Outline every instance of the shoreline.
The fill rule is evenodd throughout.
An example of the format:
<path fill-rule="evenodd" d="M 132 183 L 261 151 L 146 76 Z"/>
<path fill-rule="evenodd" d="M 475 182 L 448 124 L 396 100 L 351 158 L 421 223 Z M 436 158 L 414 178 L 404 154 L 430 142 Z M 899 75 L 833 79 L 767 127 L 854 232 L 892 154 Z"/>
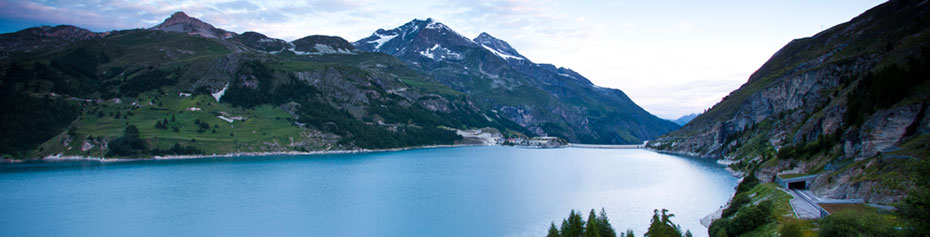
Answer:
<path fill-rule="evenodd" d="M 69 162 L 94 161 L 104 163 L 123 162 L 146 161 L 175 160 L 204 159 L 232 158 L 241 157 L 253 157 L 283 155 L 292 155 L 296 156 L 309 155 L 353 154 L 385 152 L 401 151 L 423 149 L 466 147 L 486 146 L 487 145 L 469 144 L 454 144 L 452 145 L 434 145 L 379 149 L 332 150 L 303 152 L 297 151 L 256 152 L 240 152 L 220 154 L 180 155 L 158 156 L 139 158 L 115 158 L 84 156 L 49 156 L 38 158 L 18 160 L 12 159 L 0 158 L 0 164 L 6 163 L 10 164 L 35 163 L 33 162 L 44 163 Z"/>

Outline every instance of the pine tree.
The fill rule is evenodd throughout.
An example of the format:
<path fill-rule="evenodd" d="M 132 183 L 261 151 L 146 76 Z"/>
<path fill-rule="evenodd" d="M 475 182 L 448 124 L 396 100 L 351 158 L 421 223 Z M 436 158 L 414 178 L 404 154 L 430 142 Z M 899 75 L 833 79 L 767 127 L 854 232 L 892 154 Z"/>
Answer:
<path fill-rule="evenodd" d="M 626 233 L 621 234 L 622 237 L 635 237 L 635 235 L 632 229 L 628 229 L 626 232 Z"/>
<path fill-rule="evenodd" d="M 594 209 L 592 209 L 589 214 L 588 220 L 584 230 L 583 236 L 586 237 L 601 237 L 597 227 L 597 217 L 595 214 Z"/>
<path fill-rule="evenodd" d="M 605 237 L 616 237 L 617 235 L 614 229 L 610 223 L 605 210 L 603 207 L 596 219 L 597 227 L 599 231 L 600 236 Z"/>
<path fill-rule="evenodd" d="M 670 218 L 675 216 L 673 214 L 669 214 L 667 209 L 662 209 L 660 216 L 659 210 L 656 209 L 650 225 L 647 231 L 644 236 L 653 237 L 665 237 L 669 236 L 676 237 L 683 236 L 679 226 L 671 222 Z"/>
<path fill-rule="evenodd" d="M 563 219 L 560 229 L 560 237 L 568 237 L 570 236 L 568 233 L 569 229 L 571 228 L 569 223 L 568 219 Z"/>
<path fill-rule="evenodd" d="M 555 223 L 551 223 L 551 225 L 548 231 L 547 237 L 560 237 L 559 231 L 554 224 Z"/>
<path fill-rule="evenodd" d="M 559 234 L 563 237 L 579 237 L 583 236 L 585 223 L 579 213 L 575 213 L 573 209 L 570 213 L 569 218 L 563 221 L 562 228 Z"/>

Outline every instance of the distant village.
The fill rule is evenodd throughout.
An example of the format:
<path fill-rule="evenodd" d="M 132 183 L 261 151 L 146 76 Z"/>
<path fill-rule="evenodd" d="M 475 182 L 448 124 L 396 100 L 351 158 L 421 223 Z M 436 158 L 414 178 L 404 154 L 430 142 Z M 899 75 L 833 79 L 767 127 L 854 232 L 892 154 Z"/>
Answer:
<path fill-rule="evenodd" d="M 567 147 L 569 143 L 564 139 L 557 137 L 553 137 L 546 136 L 542 137 L 535 137 L 527 139 L 521 138 L 508 138 L 504 140 L 501 144 L 502 145 L 519 147 L 538 148 L 554 148 Z"/>

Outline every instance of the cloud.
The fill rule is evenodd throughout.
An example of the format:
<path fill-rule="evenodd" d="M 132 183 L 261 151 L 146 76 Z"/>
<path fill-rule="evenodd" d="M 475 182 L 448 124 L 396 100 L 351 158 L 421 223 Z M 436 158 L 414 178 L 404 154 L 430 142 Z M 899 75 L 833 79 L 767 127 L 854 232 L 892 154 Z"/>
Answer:
<path fill-rule="evenodd" d="M 242 11 L 257 10 L 261 8 L 259 6 L 247 1 L 241 0 L 237 1 L 224 2 L 216 4 L 217 8 L 224 10 Z"/>
<path fill-rule="evenodd" d="M 687 21 L 683 21 L 671 27 L 674 31 L 681 33 L 687 33 L 691 32 L 695 30 L 695 23 Z"/>

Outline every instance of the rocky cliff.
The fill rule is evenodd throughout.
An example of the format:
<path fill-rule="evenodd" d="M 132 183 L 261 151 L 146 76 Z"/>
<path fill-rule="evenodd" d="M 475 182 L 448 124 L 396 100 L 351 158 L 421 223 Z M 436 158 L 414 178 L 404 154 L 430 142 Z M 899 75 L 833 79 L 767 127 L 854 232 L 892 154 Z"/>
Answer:
<path fill-rule="evenodd" d="M 816 194 L 834 198 L 862 198 L 869 202 L 888 203 L 900 200 L 909 181 L 904 166 L 913 159 L 925 159 L 929 124 L 926 116 L 930 105 L 930 77 L 927 73 L 930 57 L 930 5 L 925 1 L 890 1 L 869 10 L 848 22 L 830 28 L 811 37 L 794 40 L 773 55 L 745 84 L 679 130 L 649 143 L 650 148 L 664 151 L 701 157 L 733 160 L 732 168 L 743 171 L 756 170 L 757 178 L 770 181 L 778 173 L 813 173 L 821 174 L 811 187 Z"/>

